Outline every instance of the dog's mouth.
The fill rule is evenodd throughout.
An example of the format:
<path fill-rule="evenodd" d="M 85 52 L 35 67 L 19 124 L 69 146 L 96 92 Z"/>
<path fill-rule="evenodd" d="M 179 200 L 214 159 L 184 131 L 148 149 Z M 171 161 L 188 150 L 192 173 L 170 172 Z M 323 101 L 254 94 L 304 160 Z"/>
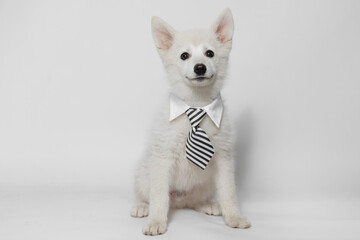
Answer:
<path fill-rule="evenodd" d="M 200 77 L 190 78 L 186 76 L 187 79 L 191 81 L 200 82 L 207 80 L 209 80 L 213 78 L 213 75 L 209 76 L 211 77 L 198 76 Z"/>

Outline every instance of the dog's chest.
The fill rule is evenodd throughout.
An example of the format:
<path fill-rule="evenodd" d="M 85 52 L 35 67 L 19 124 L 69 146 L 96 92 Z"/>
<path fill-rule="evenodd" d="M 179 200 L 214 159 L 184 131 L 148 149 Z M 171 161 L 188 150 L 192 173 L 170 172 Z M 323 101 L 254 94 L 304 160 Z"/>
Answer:
<path fill-rule="evenodd" d="M 201 169 L 186 158 L 186 153 L 185 149 L 186 143 L 189 133 L 191 127 L 188 118 L 185 116 L 180 116 L 179 118 L 174 120 L 171 125 L 172 132 L 171 143 L 170 147 L 173 154 L 174 167 L 172 168 L 171 175 L 170 187 L 174 190 L 183 191 L 188 191 L 194 188 L 194 186 L 201 185 L 211 180 L 213 176 L 214 167 L 212 162 L 213 158 L 205 170 Z M 201 122 L 200 127 L 206 132 L 210 139 L 210 140 L 216 149 L 216 141 L 212 138 L 219 131 L 209 117 L 205 117 Z"/>

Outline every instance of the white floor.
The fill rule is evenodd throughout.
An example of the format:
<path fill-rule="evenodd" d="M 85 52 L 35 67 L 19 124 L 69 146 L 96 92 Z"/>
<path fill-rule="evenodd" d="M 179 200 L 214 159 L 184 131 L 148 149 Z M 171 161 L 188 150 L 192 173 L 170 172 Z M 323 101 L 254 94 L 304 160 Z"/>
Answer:
<path fill-rule="evenodd" d="M 75 239 L 97 240 L 118 239 L 144 239 L 148 237 L 142 235 L 141 228 L 147 219 L 135 219 L 130 217 L 129 210 L 132 204 L 132 196 L 131 191 L 124 191 L 107 189 L 102 191 L 67 190 L 45 191 L 41 189 L 11 191 L 2 191 L 0 197 L 0 240 L 22 239 L 51 240 L 64 239 L 68 240 Z M 317 201 L 281 202 L 277 201 L 267 202 L 244 202 L 241 207 L 244 213 L 251 219 L 253 226 L 247 230 L 233 229 L 225 226 L 222 217 L 207 216 L 190 210 L 181 210 L 171 211 L 169 215 L 170 220 L 167 233 L 158 237 L 160 239 L 254 239 L 262 240 L 267 239 L 281 240 L 308 239 L 344 240 L 351 239 L 360 240 L 360 203 L 355 199 L 343 201 Z"/>

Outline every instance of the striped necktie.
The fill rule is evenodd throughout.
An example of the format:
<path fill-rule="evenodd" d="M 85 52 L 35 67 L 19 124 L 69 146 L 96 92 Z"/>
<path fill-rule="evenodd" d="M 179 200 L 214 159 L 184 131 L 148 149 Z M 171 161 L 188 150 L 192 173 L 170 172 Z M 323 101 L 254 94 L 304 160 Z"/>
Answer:
<path fill-rule="evenodd" d="M 208 164 L 210 160 L 214 154 L 214 149 L 211 143 L 209 138 L 204 130 L 199 127 L 199 125 L 203 118 L 205 117 L 206 113 L 203 109 L 197 108 L 189 108 L 186 112 L 191 124 L 191 128 L 186 144 L 186 158 L 199 167 L 204 170 Z"/>

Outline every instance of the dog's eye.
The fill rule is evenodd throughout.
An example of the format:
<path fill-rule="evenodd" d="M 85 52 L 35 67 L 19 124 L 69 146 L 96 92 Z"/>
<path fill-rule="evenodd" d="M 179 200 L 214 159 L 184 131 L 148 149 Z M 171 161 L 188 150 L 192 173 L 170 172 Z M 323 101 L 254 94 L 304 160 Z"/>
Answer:
<path fill-rule="evenodd" d="M 189 58 L 190 57 L 189 53 L 185 52 L 183 53 L 182 53 L 180 57 L 181 57 L 182 60 L 185 60 Z"/>
<path fill-rule="evenodd" d="M 205 53 L 206 56 L 210 58 L 214 57 L 214 52 L 211 50 L 207 50 Z"/>

